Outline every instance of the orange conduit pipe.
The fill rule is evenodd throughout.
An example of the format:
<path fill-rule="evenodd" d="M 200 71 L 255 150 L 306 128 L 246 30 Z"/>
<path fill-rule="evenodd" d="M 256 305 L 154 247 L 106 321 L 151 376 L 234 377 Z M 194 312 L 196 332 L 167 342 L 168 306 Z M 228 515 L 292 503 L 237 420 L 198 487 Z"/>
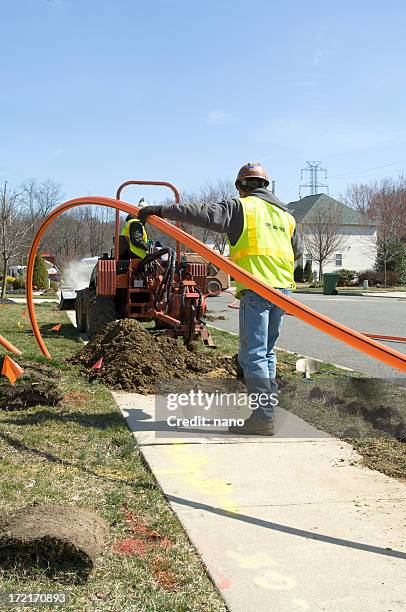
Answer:
<path fill-rule="evenodd" d="M 402 343 L 406 343 L 406 337 L 395 336 L 383 335 L 379 334 L 365 333 L 365 332 L 362 334 L 370 338 L 378 339 L 382 340 L 398 342 Z"/>
<path fill-rule="evenodd" d="M 19 356 L 22 355 L 22 352 L 14 346 L 2 336 L 0 334 L 0 343 L 6 350 L 15 354 Z"/>
<path fill-rule="evenodd" d="M 384 363 L 406 373 L 406 356 L 391 348 L 383 345 L 313 310 L 297 301 L 293 298 L 285 295 L 269 286 L 213 250 L 181 229 L 154 215 L 148 217 L 149 223 L 193 250 L 212 263 L 223 270 L 266 299 L 271 301 L 277 306 L 323 332 Z M 47 349 L 41 335 L 35 315 L 32 291 L 32 280 L 35 255 L 42 237 L 48 226 L 61 214 L 75 207 L 90 204 L 115 208 L 130 214 L 138 214 L 138 208 L 127 203 L 110 198 L 102 197 L 89 197 L 70 200 L 54 209 L 42 223 L 37 232 L 30 251 L 27 268 L 27 302 L 31 324 L 37 342 L 43 354 L 50 359 L 50 354 Z"/>

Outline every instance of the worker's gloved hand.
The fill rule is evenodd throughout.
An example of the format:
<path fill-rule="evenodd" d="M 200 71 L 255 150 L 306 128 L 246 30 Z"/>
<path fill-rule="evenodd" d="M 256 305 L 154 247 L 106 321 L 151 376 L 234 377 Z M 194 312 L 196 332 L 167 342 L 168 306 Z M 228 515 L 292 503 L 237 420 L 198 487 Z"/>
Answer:
<path fill-rule="evenodd" d="M 159 217 L 163 216 L 162 215 L 162 208 L 160 205 L 156 205 L 152 206 L 148 205 L 139 209 L 138 216 L 138 220 L 142 222 L 141 223 L 145 224 L 146 221 L 148 216 L 153 214 Z"/>

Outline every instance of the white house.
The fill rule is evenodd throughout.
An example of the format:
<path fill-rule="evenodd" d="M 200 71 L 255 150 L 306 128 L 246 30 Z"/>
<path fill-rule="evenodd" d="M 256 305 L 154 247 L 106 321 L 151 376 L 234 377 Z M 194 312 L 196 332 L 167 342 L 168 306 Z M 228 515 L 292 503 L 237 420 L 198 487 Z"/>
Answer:
<path fill-rule="evenodd" d="M 288 204 L 289 212 L 294 216 L 303 236 L 312 232 L 311 222 L 315 215 L 321 216 L 323 210 L 332 207 L 339 213 L 340 223 L 338 227 L 343 239 L 337 250 L 323 265 L 323 272 L 331 272 L 344 268 L 359 272 L 373 268 L 375 262 L 374 243 L 376 239 L 377 228 L 372 222 L 365 218 L 358 212 L 322 192 L 316 195 L 308 196 Z M 312 259 L 305 249 L 303 264 Z M 312 260 L 312 270 L 318 273 L 318 264 Z"/>

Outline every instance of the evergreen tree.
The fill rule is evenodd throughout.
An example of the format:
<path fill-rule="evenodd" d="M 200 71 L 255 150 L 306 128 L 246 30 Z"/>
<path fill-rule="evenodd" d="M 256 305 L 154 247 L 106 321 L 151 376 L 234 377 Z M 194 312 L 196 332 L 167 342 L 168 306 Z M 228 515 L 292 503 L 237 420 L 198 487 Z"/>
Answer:
<path fill-rule="evenodd" d="M 394 270 L 400 274 L 399 282 L 403 284 L 406 284 L 406 247 L 402 246 L 402 248 L 397 258 L 396 259 L 395 266 Z"/>
<path fill-rule="evenodd" d="M 304 283 L 305 282 L 309 282 L 309 283 L 313 282 L 313 275 L 311 262 L 308 260 L 305 265 L 303 276 Z"/>
<path fill-rule="evenodd" d="M 295 269 L 294 274 L 294 279 L 295 281 L 300 283 L 303 282 L 303 269 L 302 265 L 299 264 Z"/>
<path fill-rule="evenodd" d="M 40 289 L 48 289 L 49 285 L 48 273 L 44 258 L 38 253 L 35 258 L 34 264 L 33 275 L 33 285 Z"/>

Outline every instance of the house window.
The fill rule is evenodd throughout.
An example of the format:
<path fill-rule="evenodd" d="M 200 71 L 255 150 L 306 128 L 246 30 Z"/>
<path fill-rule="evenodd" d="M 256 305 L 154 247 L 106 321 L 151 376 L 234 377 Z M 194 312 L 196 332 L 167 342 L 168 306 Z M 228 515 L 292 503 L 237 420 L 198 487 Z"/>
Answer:
<path fill-rule="evenodd" d="M 336 253 L 335 256 L 335 266 L 340 267 L 342 267 L 342 261 L 343 255 L 340 253 Z"/>
<path fill-rule="evenodd" d="M 304 257 L 305 261 L 305 264 L 309 262 L 310 262 L 311 265 L 312 263 L 312 258 L 311 254 L 307 253 L 306 253 Z"/>

